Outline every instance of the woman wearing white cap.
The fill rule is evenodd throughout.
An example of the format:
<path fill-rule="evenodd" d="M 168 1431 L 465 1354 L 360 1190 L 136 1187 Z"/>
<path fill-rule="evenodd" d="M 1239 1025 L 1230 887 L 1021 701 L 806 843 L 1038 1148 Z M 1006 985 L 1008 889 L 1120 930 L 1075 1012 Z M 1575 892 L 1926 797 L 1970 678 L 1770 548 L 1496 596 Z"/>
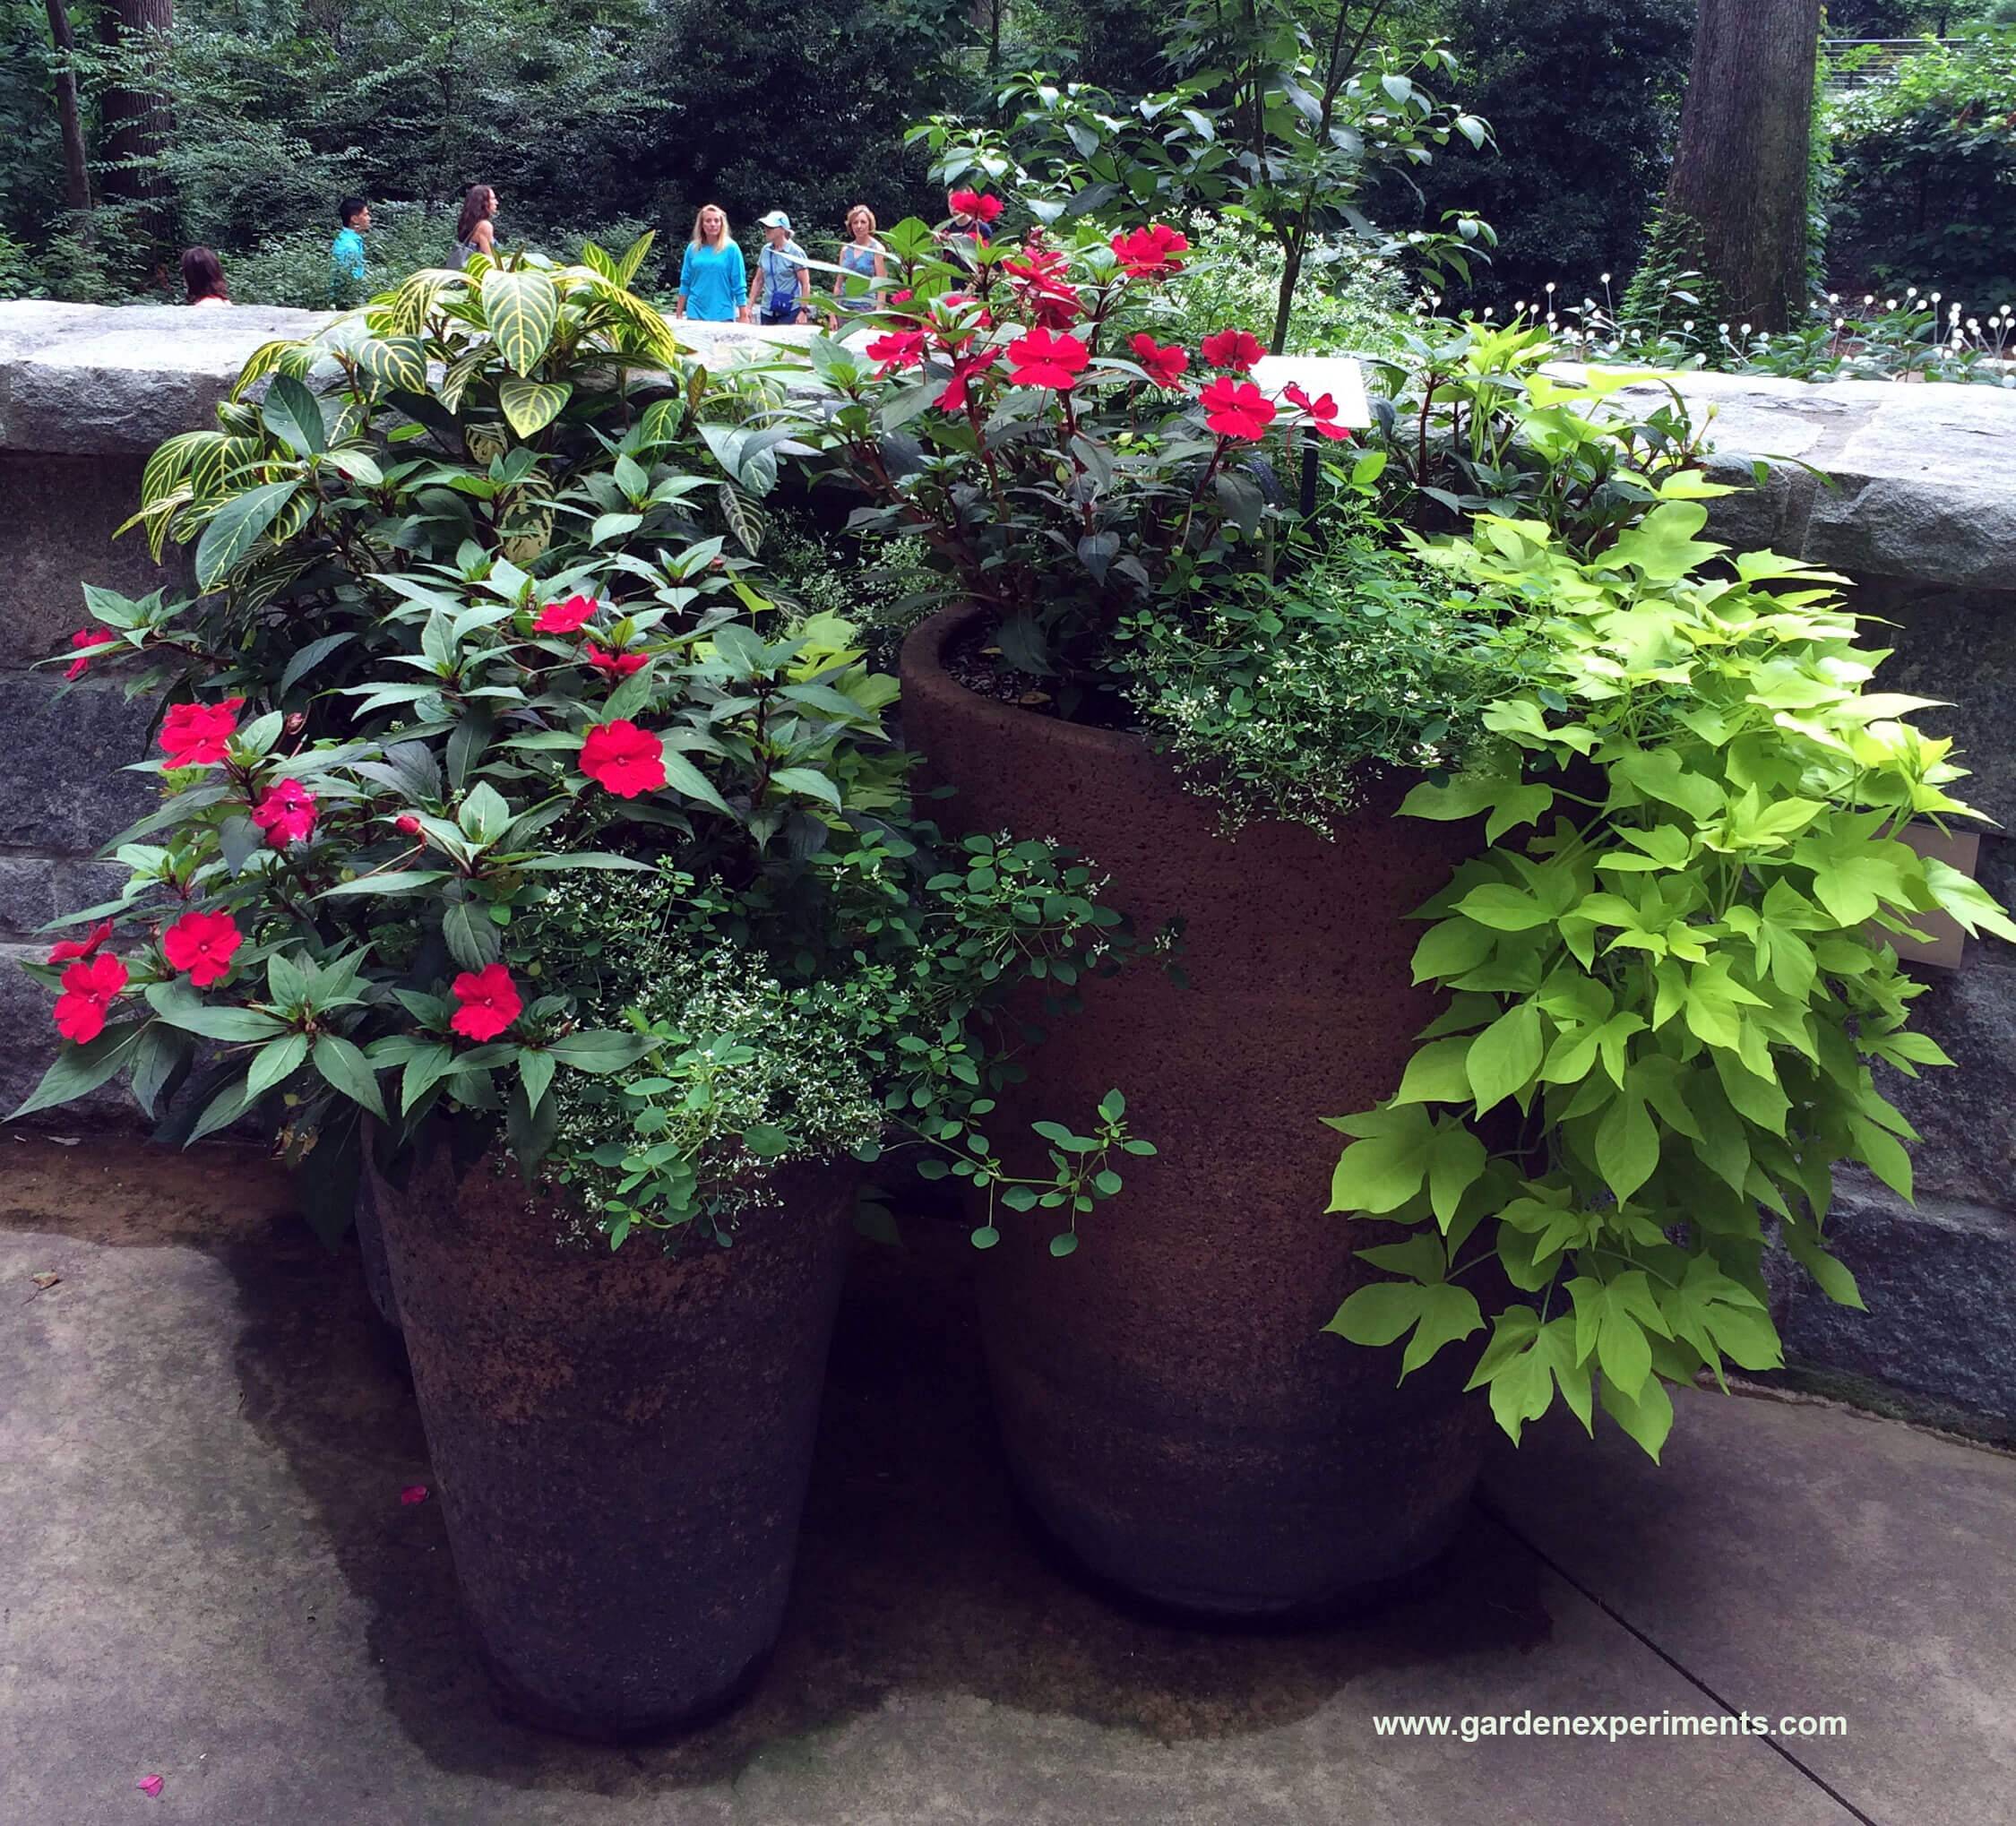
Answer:
<path fill-rule="evenodd" d="M 773 211 L 760 220 L 766 232 L 766 245 L 760 250 L 749 295 L 750 306 L 758 310 L 760 323 L 768 325 L 806 323 L 809 315 L 810 279 L 807 257 L 803 248 L 791 237 L 791 221 L 786 211 Z"/>

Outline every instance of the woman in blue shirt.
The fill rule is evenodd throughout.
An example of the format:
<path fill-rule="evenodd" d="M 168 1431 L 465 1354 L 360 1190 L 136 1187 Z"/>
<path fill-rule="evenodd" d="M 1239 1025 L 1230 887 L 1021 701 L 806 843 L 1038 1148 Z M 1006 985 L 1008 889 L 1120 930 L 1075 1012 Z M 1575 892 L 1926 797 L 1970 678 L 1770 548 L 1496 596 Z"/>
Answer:
<path fill-rule="evenodd" d="M 717 205 L 706 205 L 696 213 L 691 239 L 683 257 L 675 314 L 678 317 L 711 322 L 736 322 L 744 320 L 748 280 L 743 253 L 732 238 L 725 212 Z"/>

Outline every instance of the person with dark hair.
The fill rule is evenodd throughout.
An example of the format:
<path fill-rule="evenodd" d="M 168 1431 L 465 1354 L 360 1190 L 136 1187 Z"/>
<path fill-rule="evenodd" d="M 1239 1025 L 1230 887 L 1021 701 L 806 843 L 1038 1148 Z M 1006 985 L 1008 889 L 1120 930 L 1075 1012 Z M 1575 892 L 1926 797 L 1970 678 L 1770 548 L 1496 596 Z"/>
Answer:
<path fill-rule="evenodd" d="M 370 206 L 365 198 L 347 194 L 338 203 L 340 228 L 332 243 L 330 294 L 332 304 L 338 309 L 352 308 L 363 302 L 366 264 L 363 235 L 372 227 Z"/>
<path fill-rule="evenodd" d="M 495 241 L 493 220 L 498 211 L 498 199 L 494 187 L 478 183 L 468 187 L 455 233 L 453 264 L 465 269 L 470 259 L 478 253 L 494 257 Z"/>
<path fill-rule="evenodd" d="M 193 306 L 230 306 L 228 285 L 220 259 L 214 251 L 205 246 L 191 246 L 180 255 L 180 269 L 185 289 L 187 303 Z"/>

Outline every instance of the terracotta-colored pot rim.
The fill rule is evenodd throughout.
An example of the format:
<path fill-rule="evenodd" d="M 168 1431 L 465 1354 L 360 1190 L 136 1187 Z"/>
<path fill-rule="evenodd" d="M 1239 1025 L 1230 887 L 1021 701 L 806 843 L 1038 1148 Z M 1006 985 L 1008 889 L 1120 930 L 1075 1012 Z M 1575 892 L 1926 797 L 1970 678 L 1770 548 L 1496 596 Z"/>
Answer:
<path fill-rule="evenodd" d="M 910 701 L 926 700 L 953 707 L 958 715 L 1001 735 L 1040 722 L 1050 743 L 1081 754 L 1087 766 L 1109 765 L 1119 757 L 1136 757 L 1149 751 L 1142 736 L 1135 732 L 1108 729 L 1038 714 L 1034 711 L 990 699 L 969 689 L 952 674 L 944 661 L 944 650 L 956 638 L 986 617 L 986 611 L 974 605 L 940 609 L 915 628 L 903 642 L 900 664 L 904 696 Z"/>

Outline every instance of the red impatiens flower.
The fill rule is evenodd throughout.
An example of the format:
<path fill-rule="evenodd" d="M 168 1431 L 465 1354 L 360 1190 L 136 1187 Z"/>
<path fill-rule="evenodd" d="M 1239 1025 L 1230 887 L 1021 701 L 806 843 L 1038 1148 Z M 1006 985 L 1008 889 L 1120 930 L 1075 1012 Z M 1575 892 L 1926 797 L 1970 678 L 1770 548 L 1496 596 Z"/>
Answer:
<path fill-rule="evenodd" d="M 983 224 L 990 224 L 1001 215 L 1004 206 L 1000 198 L 969 190 L 958 190 L 951 193 L 948 201 L 954 215 L 978 220 Z"/>
<path fill-rule="evenodd" d="M 291 842 L 308 839 L 316 824 L 316 798 L 299 780 L 284 778 L 261 797 L 251 814 L 253 824 L 265 831 L 269 845 L 279 849 Z"/>
<path fill-rule="evenodd" d="M 640 670 L 649 663 L 649 656 L 642 652 L 606 651 L 591 642 L 584 642 L 582 652 L 583 661 L 588 667 L 604 673 L 613 682 L 626 677 Z"/>
<path fill-rule="evenodd" d="M 237 696 L 211 705 L 194 702 L 175 704 L 166 713 L 159 739 L 170 768 L 213 765 L 225 760 L 227 745 L 238 728 L 237 713 L 246 700 Z"/>
<path fill-rule="evenodd" d="M 1156 384 L 1165 388 L 1173 388 L 1188 366 L 1190 358 L 1187 351 L 1178 345 L 1158 346 L 1148 333 L 1138 333 L 1132 337 L 1129 345 L 1142 367 Z"/>
<path fill-rule="evenodd" d="M 972 403 L 969 384 L 995 364 L 1001 351 L 995 348 L 978 357 L 955 364 L 952 379 L 937 397 L 935 403 L 940 409 L 950 412 L 968 410 Z"/>
<path fill-rule="evenodd" d="M 111 630 L 86 626 L 76 630 L 71 637 L 71 646 L 74 649 L 85 649 L 108 642 L 115 638 Z M 79 657 L 65 668 L 65 677 L 69 680 L 78 679 L 87 672 L 91 663 L 90 658 Z"/>
<path fill-rule="evenodd" d="M 162 935 L 162 950 L 172 968 L 187 973 L 194 986 L 208 987 L 222 978 L 229 970 L 232 956 L 243 943 L 243 936 L 229 914 L 193 911 L 184 915 Z"/>
<path fill-rule="evenodd" d="M 1069 390 L 1089 361 L 1089 349 L 1084 343 L 1069 335 L 1056 335 L 1043 328 L 1033 329 L 1008 345 L 1011 365 L 1010 384 Z"/>
<path fill-rule="evenodd" d="M 108 953 L 72 963 L 60 978 L 62 990 L 54 1009 L 55 1025 L 65 1037 L 82 1045 L 94 1039 L 103 1031 L 110 1004 L 125 986 L 129 976 L 125 965 L 117 957 Z"/>
<path fill-rule="evenodd" d="M 451 1030 L 474 1041 L 488 1041 L 503 1034 L 521 1013 L 523 1003 L 506 966 L 500 962 L 487 965 L 479 971 L 461 973 L 452 983 L 452 993 L 461 1005 L 451 1020 Z"/>
<path fill-rule="evenodd" d="M 544 633 L 572 633 L 579 631 L 595 614 L 599 606 L 595 599 L 577 593 L 562 601 L 545 605 L 533 624 L 534 632 Z"/>
<path fill-rule="evenodd" d="M 628 798 L 665 785 L 667 777 L 662 741 L 629 720 L 620 719 L 589 730 L 580 758 L 580 771 L 617 797 Z"/>
<path fill-rule="evenodd" d="M 113 921 L 106 920 L 95 925 L 85 938 L 59 941 L 53 945 L 48 953 L 46 961 L 52 964 L 90 956 L 114 932 Z"/>
<path fill-rule="evenodd" d="M 1204 359 L 1212 366 L 1243 371 L 1250 370 L 1265 354 L 1264 349 L 1256 337 L 1245 331 L 1228 327 L 1202 338 L 1201 348 Z"/>
<path fill-rule="evenodd" d="M 1180 256 L 1190 248 L 1185 236 L 1164 224 L 1153 224 L 1129 233 L 1114 235 L 1111 244 L 1124 271 L 1133 277 L 1163 277 L 1179 271 L 1184 263 Z"/>
<path fill-rule="evenodd" d="M 410 813 L 399 815 L 394 821 L 395 830 L 401 834 L 414 837 L 421 833 L 422 826 L 419 818 Z"/>
<path fill-rule="evenodd" d="M 899 369 L 915 365 L 922 361 L 927 335 L 920 330 L 888 332 L 866 344 L 865 351 L 868 357 L 882 364 L 881 373 L 885 375 Z"/>
<path fill-rule="evenodd" d="M 1276 415 L 1277 408 L 1256 385 L 1222 375 L 1203 390 L 1202 399 L 1207 426 L 1221 436 L 1252 441 L 1260 439 Z"/>
<path fill-rule="evenodd" d="M 1307 428 L 1331 441 L 1348 440 L 1353 435 L 1348 428 L 1336 422 L 1340 409 L 1332 395 L 1326 393 L 1313 400 L 1298 383 L 1289 383 L 1284 391 L 1286 398 L 1312 420 Z"/>

